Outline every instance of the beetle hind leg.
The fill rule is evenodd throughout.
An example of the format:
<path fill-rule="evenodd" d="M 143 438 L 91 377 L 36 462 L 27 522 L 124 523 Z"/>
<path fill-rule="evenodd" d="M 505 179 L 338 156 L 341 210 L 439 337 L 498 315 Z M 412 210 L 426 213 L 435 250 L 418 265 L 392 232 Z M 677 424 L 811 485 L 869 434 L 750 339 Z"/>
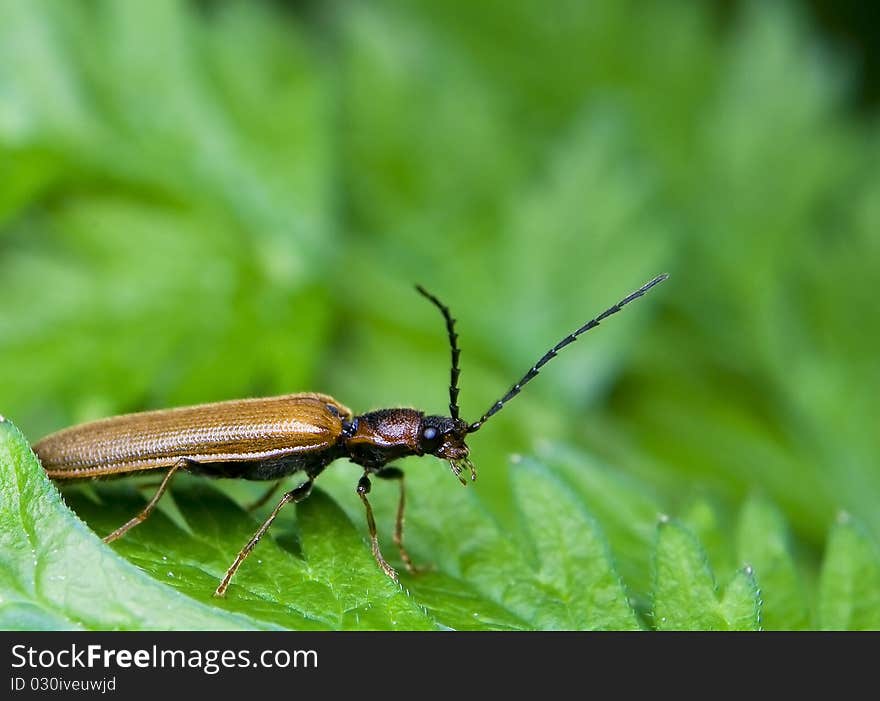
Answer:
<path fill-rule="evenodd" d="M 172 478 L 180 468 L 185 467 L 189 461 L 185 459 L 181 459 L 170 468 L 162 480 L 155 494 L 142 511 L 127 522 L 103 538 L 104 543 L 110 543 L 120 538 L 130 530 L 144 521 L 148 518 L 169 486 Z"/>

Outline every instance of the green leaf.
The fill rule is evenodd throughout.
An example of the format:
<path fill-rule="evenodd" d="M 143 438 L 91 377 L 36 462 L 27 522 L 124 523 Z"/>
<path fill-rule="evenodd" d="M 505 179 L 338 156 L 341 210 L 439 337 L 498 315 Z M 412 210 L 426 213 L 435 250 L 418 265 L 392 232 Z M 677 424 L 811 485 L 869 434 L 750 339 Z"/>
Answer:
<path fill-rule="evenodd" d="M 736 575 L 719 602 L 715 580 L 704 550 L 693 534 L 680 523 L 663 518 L 658 525 L 655 559 L 655 578 L 653 623 L 657 630 L 710 630 L 757 629 L 760 625 L 760 605 L 757 585 L 751 569 L 744 569 Z"/>
<path fill-rule="evenodd" d="M 741 510 L 736 535 L 737 556 L 739 561 L 748 563 L 760 579 L 762 587 L 762 626 L 768 630 L 796 630 L 809 628 L 808 606 L 803 583 L 790 550 L 788 529 L 782 514 L 776 506 L 767 499 L 753 496 L 746 501 Z"/>
<path fill-rule="evenodd" d="M 19 431 L 11 422 L 3 420 L 0 424 L 0 628 L 25 630 L 42 629 L 241 629 L 267 626 L 247 617 L 223 611 L 192 600 L 159 583 L 112 553 L 63 503 Z"/>
<path fill-rule="evenodd" d="M 648 612 L 650 606 L 651 574 L 647 564 L 653 551 L 657 518 L 662 509 L 657 495 L 643 483 L 586 453 L 554 443 L 542 446 L 540 456 L 551 471 L 573 489 L 586 508 L 600 522 L 614 554 L 616 564 L 640 611 Z"/>
<path fill-rule="evenodd" d="M 763 603 L 760 597 L 760 593 L 753 569 L 747 566 L 737 572 L 725 590 L 721 602 L 721 609 L 728 630 L 762 630 L 762 609 Z"/>
<path fill-rule="evenodd" d="M 704 552 L 695 537 L 686 529 L 677 523 L 664 518 L 658 525 L 655 555 L 655 577 L 653 623 L 658 630 L 709 630 L 723 628 L 725 622 L 717 604 L 715 582 Z"/>
<path fill-rule="evenodd" d="M 707 559 L 712 563 L 715 570 L 725 572 L 734 570 L 739 564 L 735 557 L 734 550 L 734 544 L 730 536 L 731 530 L 730 518 L 724 511 L 722 506 L 715 501 L 705 497 L 699 497 L 688 503 L 677 516 L 680 522 L 693 533 L 705 551 Z"/>
<path fill-rule="evenodd" d="M 424 458 L 407 473 L 406 545 L 418 564 L 429 564 L 434 570 L 414 577 L 401 572 L 404 587 L 442 624 L 451 628 L 538 629 L 633 629 L 640 626 L 614 567 L 603 534 L 578 497 L 538 460 L 526 458 L 510 466 L 518 512 L 513 529 L 501 525 L 489 514 L 482 497 L 483 482 L 462 489 L 443 464 Z M 364 516 L 352 496 L 352 480 L 341 471 L 329 470 L 321 478 L 323 483 L 361 522 Z M 396 490 L 383 489 L 378 481 L 371 492 L 380 533 L 388 533 L 395 516 Z M 386 555 L 394 553 L 393 545 L 382 545 Z"/>
<path fill-rule="evenodd" d="M 359 533 L 339 508 L 317 488 L 306 501 L 283 512 L 240 568 L 223 600 L 211 596 L 230 563 L 259 526 L 259 521 L 213 487 L 193 478 L 174 485 L 174 500 L 185 523 L 183 527 L 162 513 L 154 513 L 147 521 L 113 544 L 115 550 L 158 579 L 199 601 L 250 616 L 255 620 L 292 629 L 430 629 L 435 625 L 414 602 L 379 569 Z M 69 500 L 76 510 L 100 533 L 109 532 L 143 507 L 144 499 L 130 486 L 121 485 L 99 490 L 100 504 L 82 497 Z"/>
<path fill-rule="evenodd" d="M 638 627 L 619 577 L 612 564 L 609 547 L 598 525 L 568 488 L 542 464 L 526 457 L 519 464 L 515 464 L 512 477 L 516 501 L 523 518 L 520 523 L 521 536 L 530 540 L 534 577 L 545 595 L 533 615 L 540 628 L 561 627 L 571 629 L 630 629 Z"/>
<path fill-rule="evenodd" d="M 875 541 L 868 535 L 863 526 L 847 514 L 841 514 L 837 522 L 831 529 L 819 584 L 818 618 L 820 627 L 826 630 L 880 630 L 880 552 Z"/>

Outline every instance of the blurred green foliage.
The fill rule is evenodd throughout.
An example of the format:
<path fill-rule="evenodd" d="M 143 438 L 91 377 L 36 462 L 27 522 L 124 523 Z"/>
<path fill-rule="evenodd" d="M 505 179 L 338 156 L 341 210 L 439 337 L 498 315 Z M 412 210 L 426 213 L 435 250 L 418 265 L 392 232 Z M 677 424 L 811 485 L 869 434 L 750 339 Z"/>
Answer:
<path fill-rule="evenodd" d="M 357 411 L 409 404 L 436 413 L 445 411 L 449 353 L 439 316 L 411 288 L 421 282 L 453 307 L 463 348 L 462 415 L 476 419 L 552 342 L 660 271 L 671 279 L 568 351 L 470 443 L 481 476 L 473 491 L 495 519 L 535 553 L 536 572 L 565 590 L 565 567 L 548 559 L 553 542 L 539 527 L 542 499 L 564 481 L 560 510 L 602 527 L 580 543 L 606 542 L 642 624 L 655 627 L 750 627 L 759 614 L 763 627 L 880 627 L 876 594 L 880 485 L 880 310 L 874 298 L 880 254 L 880 147 L 877 124 L 851 110 L 848 66 L 829 51 L 798 5 L 747 2 L 724 24 L 705 3 L 395 2 L 313 4 L 295 12 L 273 3 L 0 0 L 0 410 L 35 440 L 50 430 L 112 413 L 297 390 L 329 392 Z M 441 462 L 406 460 L 412 503 L 409 528 L 415 552 L 440 562 L 460 528 L 440 499 L 464 498 Z M 362 530 L 354 467 L 338 465 L 319 481 Z M 449 555 L 438 576 L 469 571 L 482 595 L 515 613 L 517 607 Z M 528 506 L 528 486 L 508 462 L 510 452 L 540 456 L 524 473 L 537 483 L 535 513 Z M 536 617 L 527 605 L 517 620 L 524 627 L 577 627 L 576 622 Z M 374 489 L 384 531 L 391 528 L 394 490 Z M 414 581 L 414 597 L 430 609 L 433 595 Z M 759 587 L 763 610 L 749 609 Z"/>

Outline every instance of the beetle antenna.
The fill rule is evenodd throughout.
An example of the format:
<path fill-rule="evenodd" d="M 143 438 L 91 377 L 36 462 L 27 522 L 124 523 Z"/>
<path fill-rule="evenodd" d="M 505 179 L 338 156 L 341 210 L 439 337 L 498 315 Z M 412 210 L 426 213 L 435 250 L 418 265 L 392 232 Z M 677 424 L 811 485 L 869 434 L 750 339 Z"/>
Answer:
<path fill-rule="evenodd" d="M 525 385 L 538 374 L 541 368 L 557 355 L 559 351 L 576 340 L 582 334 L 599 325 L 601 321 L 621 310 L 628 303 L 642 296 L 652 288 L 669 277 L 662 273 L 620 301 L 561 340 L 533 365 L 529 371 L 517 382 L 510 389 L 502 398 L 495 402 L 485 414 L 477 421 L 470 424 L 468 428 L 468 433 L 472 433 L 480 429 L 484 423 L 520 392 Z"/>
<path fill-rule="evenodd" d="M 436 306 L 442 314 L 445 320 L 451 351 L 451 364 L 449 394 L 450 401 L 449 406 L 451 419 L 459 419 L 459 408 L 457 401 L 459 392 L 458 383 L 460 373 L 459 364 L 460 350 L 457 344 L 458 335 L 454 329 L 455 320 L 451 315 L 449 308 L 433 295 L 428 292 L 420 285 L 416 285 L 416 290 Z"/>

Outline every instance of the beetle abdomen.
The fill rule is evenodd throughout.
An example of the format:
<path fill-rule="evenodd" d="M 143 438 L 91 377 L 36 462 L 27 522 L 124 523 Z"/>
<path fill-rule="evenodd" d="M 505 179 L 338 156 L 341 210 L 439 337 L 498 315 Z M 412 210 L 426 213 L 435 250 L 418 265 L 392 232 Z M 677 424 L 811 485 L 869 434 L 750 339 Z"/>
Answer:
<path fill-rule="evenodd" d="M 351 411 L 328 396 L 319 394 L 293 394 L 267 398 L 237 400 L 118 416 L 64 429 L 39 441 L 34 448 L 49 476 L 55 479 L 73 479 L 121 474 L 167 468 L 183 459 L 197 464 L 275 461 L 298 454 L 322 452 L 334 446 L 342 433 L 343 422 L 351 418 Z"/>

